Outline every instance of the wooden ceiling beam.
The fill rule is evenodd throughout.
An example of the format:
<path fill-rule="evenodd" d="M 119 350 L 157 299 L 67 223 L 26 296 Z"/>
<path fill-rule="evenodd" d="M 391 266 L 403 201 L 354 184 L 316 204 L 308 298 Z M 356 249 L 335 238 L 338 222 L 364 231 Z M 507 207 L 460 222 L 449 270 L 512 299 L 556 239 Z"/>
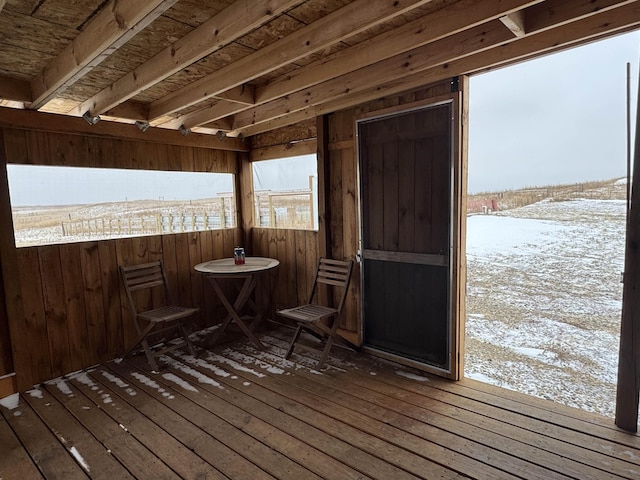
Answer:
<path fill-rule="evenodd" d="M 105 6 L 65 48 L 31 81 L 32 99 L 29 109 L 38 109 L 55 97 L 57 93 L 75 82 L 100 63 L 108 56 L 170 8 L 178 0 L 153 0 L 142 2 L 135 0 L 113 0 Z"/>
<path fill-rule="evenodd" d="M 265 74 L 337 43 L 342 40 L 427 3 L 429 0 L 409 0 L 402 2 L 395 0 L 356 0 L 341 8 L 265 47 L 225 67 L 151 103 L 150 114 L 151 119 L 172 113 L 217 95 L 229 89 Z"/>
<path fill-rule="evenodd" d="M 238 103 L 226 102 L 219 102 L 210 107 L 202 109 L 182 117 L 177 121 L 177 125 L 184 124 L 187 128 L 191 128 L 202 125 L 224 118 L 228 117 L 246 110 L 246 106 Z"/>
<path fill-rule="evenodd" d="M 32 99 L 30 82 L 23 80 L 0 76 L 0 99 L 22 102 L 29 103 Z"/>
<path fill-rule="evenodd" d="M 302 0 L 273 0 L 257 3 L 253 0 L 238 0 L 204 23 L 154 56 L 146 62 L 81 104 L 76 113 L 80 115 L 87 111 L 94 115 L 102 113 L 125 101 L 200 59 L 212 53 L 272 19 L 298 3 Z M 157 115 L 152 118 L 157 118 L 163 115 Z"/>
<path fill-rule="evenodd" d="M 359 90 L 375 87 L 382 78 L 399 78 L 475 53 L 514 39 L 513 35 L 496 19 L 487 24 L 478 26 L 428 44 L 400 55 L 366 67 L 292 94 L 282 99 L 276 100 L 239 113 L 234 119 L 234 130 L 242 131 L 244 127 L 268 121 L 284 112 L 294 112 L 310 106 L 316 106 L 334 97 L 355 92 Z"/>
<path fill-rule="evenodd" d="M 522 8 L 537 4 L 542 0 L 494 0 L 479 2 L 475 0 L 461 0 L 455 3 L 431 13 L 397 28 L 334 54 L 330 58 L 325 58 L 289 73 L 272 82 L 256 90 L 255 99 L 257 105 L 288 95 L 305 88 L 312 86 L 384 60 L 445 37 L 501 17 Z M 193 117 L 204 122 L 228 115 L 226 111 L 217 112 L 215 107 L 207 109 L 210 115 L 208 120 L 204 114 L 191 114 L 186 122 L 193 123 Z"/>
<path fill-rule="evenodd" d="M 478 45 L 480 51 L 503 42 L 515 41 L 517 37 L 510 35 L 503 39 L 500 36 L 507 32 L 503 27 L 491 33 L 491 38 L 477 37 L 474 41 L 474 35 L 481 34 L 485 27 L 481 26 L 434 42 L 404 54 L 328 81 L 316 87 L 311 87 L 286 96 L 283 100 L 276 100 L 239 113 L 234 120 L 234 130 L 241 130 L 245 127 L 269 120 L 280 112 L 285 111 L 291 112 L 322 103 L 323 99 L 327 99 L 346 91 L 352 92 L 358 88 L 366 88 L 365 83 L 373 79 L 374 83 L 382 76 L 387 78 L 394 73 L 398 79 L 415 71 L 425 70 L 441 63 L 450 62 L 458 58 L 474 53 L 474 43 Z M 535 29 L 527 27 L 531 35 L 552 29 L 555 21 L 558 27 L 567 24 L 566 18 L 572 17 L 578 20 L 595 16 L 600 17 L 615 8 L 611 5 L 603 6 L 601 10 L 594 11 L 589 1 L 576 2 L 571 13 L 563 10 L 563 15 L 549 16 L 542 22 L 537 23 Z M 616 10 L 635 3 L 627 1 L 618 1 Z M 563 4 L 563 0 L 555 0 L 550 3 Z"/>
<path fill-rule="evenodd" d="M 244 137 L 249 137 L 256 134 L 266 132 L 314 118 L 319 115 L 317 107 L 309 107 L 302 110 L 288 114 L 286 114 L 263 123 L 248 126 L 239 130 L 232 131 L 231 134 L 236 135 L 236 136 L 241 133 Z"/>
<path fill-rule="evenodd" d="M 540 32 L 550 28 L 556 28 L 560 26 L 574 22 L 580 19 L 593 15 L 599 15 L 609 10 L 619 8 L 625 5 L 631 4 L 638 0 L 548 0 L 540 4 L 533 6 L 526 11 L 526 23 L 525 28 L 527 33 L 534 32 Z"/>
<path fill-rule="evenodd" d="M 523 37 L 525 34 L 525 13 L 523 10 L 516 12 L 500 17 L 501 22 L 517 37 Z"/>
<path fill-rule="evenodd" d="M 204 135 L 193 132 L 185 136 L 174 130 L 151 127 L 146 132 L 142 132 L 133 125 L 107 121 L 102 121 L 90 126 L 84 119 L 72 116 L 0 107 L 0 127 L 4 127 L 62 133 L 109 137 L 119 139 L 123 138 L 133 140 L 171 145 L 179 145 L 209 148 L 221 150 L 248 151 L 247 147 L 237 138 L 226 138 L 221 140 L 212 135 Z"/>
<path fill-rule="evenodd" d="M 564 23 L 556 29 L 543 29 L 539 34 L 527 36 L 519 40 L 497 45 L 492 48 L 418 72 L 399 77 L 390 75 L 386 77 L 382 70 L 376 85 L 360 91 L 341 92 L 317 106 L 309 106 L 292 114 L 290 121 L 286 115 L 236 130 L 232 134 L 242 133 L 246 137 L 299 122 L 315 115 L 327 114 L 387 96 L 394 95 L 459 75 L 477 73 L 579 45 L 600 39 L 615 33 L 621 33 L 637 29 L 640 25 L 640 2 L 627 2 L 618 9 L 605 11 L 600 14 L 587 17 L 570 24 Z"/>

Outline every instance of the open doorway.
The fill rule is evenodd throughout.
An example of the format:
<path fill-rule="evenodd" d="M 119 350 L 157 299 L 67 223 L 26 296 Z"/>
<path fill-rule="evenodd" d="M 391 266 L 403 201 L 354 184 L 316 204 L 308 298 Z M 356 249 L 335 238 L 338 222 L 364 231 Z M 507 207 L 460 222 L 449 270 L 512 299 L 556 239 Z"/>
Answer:
<path fill-rule="evenodd" d="M 614 416 L 622 292 L 621 273 L 623 269 L 627 187 L 626 120 L 626 62 L 631 62 L 632 93 L 637 91 L 637 63 L 640 34 L 635 32 L 470 78 L 469 167 L 467 233 L 467 302 L 465 376 L 608 416 Z"/>

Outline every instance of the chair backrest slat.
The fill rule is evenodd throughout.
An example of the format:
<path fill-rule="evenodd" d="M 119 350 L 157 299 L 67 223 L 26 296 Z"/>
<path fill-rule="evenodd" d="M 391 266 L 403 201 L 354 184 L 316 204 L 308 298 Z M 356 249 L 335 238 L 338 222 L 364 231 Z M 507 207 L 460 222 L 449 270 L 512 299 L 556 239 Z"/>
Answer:
<path fill-rule="evenodd" d="M 120 266 L 121 275 L 132 310 L 135 314 L 136 310 L 135 303 L 131 294 L 133 292 L 145 289 L 150 289 L 156 287 L 164 287 L 165 295 L 169 294 L 161 261 L 157 261 L 138 265 L 128 266 Z"/>
<path fill-rule="evenodd" d="M 347 295 L 353 264 L 352 260 L 345 261 L 323 258 L 321 258 L 319 262 L 315 280 L 311 292 L 309 299 L 309 303 L 313 302 L 313 297 L 317 289 L 318 284 L 328 285 L 342 288 L 342 292 L 337 311 L 341 311 L 343 305 Z"/>

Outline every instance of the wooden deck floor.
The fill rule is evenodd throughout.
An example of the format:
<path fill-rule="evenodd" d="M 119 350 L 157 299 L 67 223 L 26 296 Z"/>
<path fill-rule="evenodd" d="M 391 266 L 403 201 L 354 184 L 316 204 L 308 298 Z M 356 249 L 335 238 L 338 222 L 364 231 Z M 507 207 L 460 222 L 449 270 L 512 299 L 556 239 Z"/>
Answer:
<path fill-rule="evenodd" d="M 47 478 L 140 479 L 180 478 L 193 479 L 377 479 L 384 480 L 452 478 L 501 479 L 640 479 L 640 437 L 617 430 L 609 419 L 470 380 L 452 383 L 364 355 L 334 349 L 330 367 L 321 374 L 312 370 L 313 360 L 307 356 L 294 355 L 291 363 L 282 359 L 287 331 L 261 335 L 269 349 L 260 351 L 243 341 L 194 358 L 179 354 L 167 359 L 162 373 L 151 373 L 141 356 L 107 364 L 42 385 L 21 395 L 18 406 L 0 408 L 0 476 L 3 480 Z"/>

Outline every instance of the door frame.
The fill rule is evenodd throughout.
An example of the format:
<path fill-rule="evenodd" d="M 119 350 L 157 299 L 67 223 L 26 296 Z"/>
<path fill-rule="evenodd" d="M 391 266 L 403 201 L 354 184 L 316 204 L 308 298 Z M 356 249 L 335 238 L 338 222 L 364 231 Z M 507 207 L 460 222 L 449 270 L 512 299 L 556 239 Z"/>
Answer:
<path fill-rule="evenodd" d="M 466 208 L 467 174 L 468 77 L 464 76 L 456 79 L 457 90 L 445 95 L 441 95 L 414 102 L 369 112 L 356 116 L 354 128 L 356 160 L 358 241 L 358 261 L 362 260 L 362 188 L 360 166 L 360 147 L 358 127 L 360 123 L 423 109 L 451 102 L 453 115 L 452 126 L 451 204 L 450 208 L 449 283 L 448 314 L 450 318 L 449 347 L 450 360 L 449 371 L 394 354 L 363 346 L 363 350 L 373 355 L 424 371 L 455 380 L 463 378 L 464 358 L 466 276 Z M 360 317 L 358 321 L 358 337 L 362 345 L 364 338 L 364 269 L 360 271 Z"/>

